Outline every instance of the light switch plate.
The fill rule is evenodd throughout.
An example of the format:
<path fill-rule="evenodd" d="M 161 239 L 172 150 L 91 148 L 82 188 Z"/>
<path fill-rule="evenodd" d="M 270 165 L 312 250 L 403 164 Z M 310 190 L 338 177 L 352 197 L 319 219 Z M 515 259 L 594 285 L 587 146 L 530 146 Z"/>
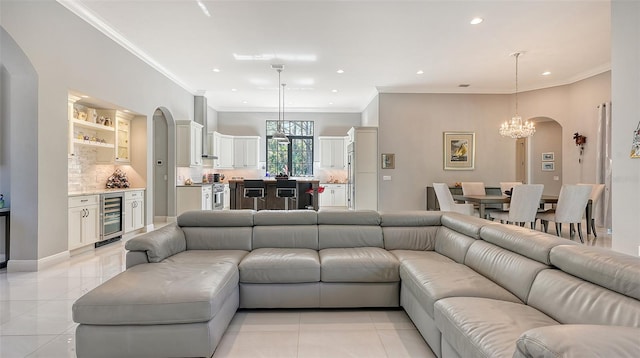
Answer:
<path fill-rule="evenodd" d="M 391 178 L 391 176 L 383 176 L 383 181 L 389 181 L 393 180 Z"/>

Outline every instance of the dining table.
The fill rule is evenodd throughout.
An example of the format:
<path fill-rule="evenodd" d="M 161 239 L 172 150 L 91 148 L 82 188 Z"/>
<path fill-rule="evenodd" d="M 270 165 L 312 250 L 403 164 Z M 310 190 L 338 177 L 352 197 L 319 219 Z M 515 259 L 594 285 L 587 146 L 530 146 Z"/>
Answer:
<path fill-rule="evenodd" d="M 485 218 L 485 212 L 487 205 L 496 204 L 501 204 L 510 203 L 511 197 L 506 195 L 453 195 L 454 200 L 478 204 L 479 214 L 481 218 Z M 589 198 L 585 211 L 587 234 L 591 234 L 592 204 L 592 200 Z M 546 204 L 557 204 L 558 200 L 558 195 L 542 195 L 540 202 L 541 209 Z"/>
<path fill-rule="evenodd" d="M 480 218 L 485 218 L 485 212 L 487 205 L 498 204 L 506 204 L 510 203 L 511 197 L 506 195 L 454 195 L 453 198 L 457 201 L 462 201 L 470 203 L 478 204 L 479 214 Z M 546 204 L 556 204 L 558 201 L 558 196 L 552 195 L 542 195 L 540 202 L 541 208 Z"/>

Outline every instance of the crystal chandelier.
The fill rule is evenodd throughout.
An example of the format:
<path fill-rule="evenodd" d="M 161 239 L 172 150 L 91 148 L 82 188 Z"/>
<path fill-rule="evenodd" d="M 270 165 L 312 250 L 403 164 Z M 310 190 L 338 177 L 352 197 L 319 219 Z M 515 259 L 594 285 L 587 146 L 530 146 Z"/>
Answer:
<path fill-rule="evenodd" d="M 278 116 L 277 127 L 276 132 L 271 137 L 279 144 L 286 145 L 290 143 L 289 138 L 285 135 L 284 130 L 284 89 L 286 85 L 281 83 L 281 73 L 283 69 L 284 65 L 272 65 L 272 69 L 276 69 L 278 73 L 278 88 L 279 92 L 278 109 Z M 282 93 L 280 92 L 282 88 Z"/>
<path fill-rule="evenodd" d="M 510 137 L 515 139 L 528 137 L 533 135 L 535 132 L 535 128 L 534 123 L 527 120 L 523 122 L 522 117 L 518 113 L 518 57 L 523 53 L 517 52 L 511 55 L 516 57 L 516 80 L 515 103 L 515 116 L 510 120 L 504 122 L 501 126 L 499 130 L 500 135 L 507 137 Z"/>

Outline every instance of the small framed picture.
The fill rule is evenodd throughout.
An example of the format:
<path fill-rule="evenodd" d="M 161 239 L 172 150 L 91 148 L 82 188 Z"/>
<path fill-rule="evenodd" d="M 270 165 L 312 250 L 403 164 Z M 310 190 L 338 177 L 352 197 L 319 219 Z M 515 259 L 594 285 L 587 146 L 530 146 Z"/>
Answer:
<path fill-rule="evenodd" d="M 381 165 L 382 169 L 394 169 L 395 167 L 395 154 L 387 153 L 383 153 L 381 156 Z"/>
<path fill-rule="evenodd" d="M 555 167 L 554 162 L 542 162 L 542 171 L 554 171 L 555 169 Z"/>
<path fill-rule="evenodd" d="M 542 161 L 554 161 L 554 152 L 548 152 L 546 153 L 542 153 Z"/>

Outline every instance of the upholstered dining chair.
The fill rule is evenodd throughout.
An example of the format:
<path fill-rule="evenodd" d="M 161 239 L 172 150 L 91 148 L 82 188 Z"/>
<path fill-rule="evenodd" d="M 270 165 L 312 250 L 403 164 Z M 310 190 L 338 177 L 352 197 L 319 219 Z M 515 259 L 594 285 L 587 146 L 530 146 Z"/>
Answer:
<path fill-rule="evenodd" d="M 590 199 L 592 203 L 591 208 L 592 208 L 591 217 L 591 222 L 586 224 L 591 227 L 592 234 L 593 232 L 594 237 L 597 237 L 595 225 L 595 218 L 593 214 L 594 208 L 596 208 L 596 205 L 603 193 L 605 188 L 605 184 L 590 184 L 578 183 L 578 185 L 584 185 L 591 186 L 592 190 L 591 189 Z"/>
<path fill-rule="evenodd" d="M 562 223 L 577 224 L 578 232 L 581 242 L 584 242 L 582 232 L 581 223 L 591 192 L 591 187 L 584 185 L 563 185 L 561 189 L 556 208 L 537 213 L 535 218 L 541 220 L 545 232 L 548 232 L 548 222 L 551 221 L 555 222 L 557 236 L 561 236 Z M 570 235 L 574 234 L 570 229 Z"/>
<path fill-rule="evenodd" d="M 463 195 L 486 195 L 485 183 L 481 182 L 462 182 L 461 184 Z M 491 207 L 487 207 L 485 210 L 485 216 L 488 216 L 489 211 L 498 210 L 498 208 Z M 477 209 L 477 208 L 474 204 L 474 208 Z"/>
<path fill-rule="evenodd" d="M 509 210 L 495 211 L 490 212 L 489 215 L 491 219 L 497 219 L 501 221 L 501 223 L 513 223 L 522 226 L 526 223 L 530 223 L 533 230 L 535 228 L 536 216 L 542 194 L 544 187 L 542 184 L 530 184 L 528 185 L 518 185 L 513 187 Z"/>
<path fill-rule="evenodd" d="M 467 215 L 474 215 L 474 211 L 473 204 L 465 204 L 455 203 L 455 202 L 447 184 L 443 183 L 433 183 L 433 186 L 441 211 L 445 211 L 456 212 Z"/>
<path fill-rule="evenodd" d="M 522 182 L 500 182 L 500 189 L 502 194 L 506 196 L 505 191 L 510 190 L 516 186 L 518 185 L 522 185 Z M 502 209 L 504 210 L 508 210 L 510 206 L 510 204 L 508 203 L 504 203 Z"/>

